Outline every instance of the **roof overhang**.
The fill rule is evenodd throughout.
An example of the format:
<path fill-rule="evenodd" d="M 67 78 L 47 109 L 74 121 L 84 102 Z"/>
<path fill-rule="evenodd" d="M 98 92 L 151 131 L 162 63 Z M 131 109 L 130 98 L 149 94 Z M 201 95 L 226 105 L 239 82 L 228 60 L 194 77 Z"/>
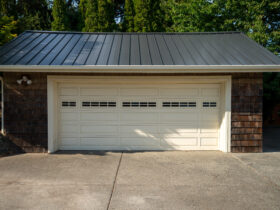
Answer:
<path fill-rule="evenodd" d="M 280 72 L 280 65 L 115 65 L 117 66 L 111 65 L 75 65 L 77 66 L 69 65 L 0 65 L 0 72 L 45 72 L 76 73 L 231 73 L 264 72 Z"/>

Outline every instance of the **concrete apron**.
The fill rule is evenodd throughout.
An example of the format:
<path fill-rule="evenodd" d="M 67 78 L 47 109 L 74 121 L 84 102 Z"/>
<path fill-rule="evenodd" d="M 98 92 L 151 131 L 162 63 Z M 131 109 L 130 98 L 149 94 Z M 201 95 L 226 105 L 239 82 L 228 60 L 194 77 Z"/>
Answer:
<path fill-rule="evenodd" d="M 90 153 L 56 154 L 52 155 L 42 154 L 29 154 L 0 158 L 0 209 L 126 209 L 278 209 L 280 205 L 280 154 L 276 153 L 250 154 L 227 154 L 220 152 L 149 152 L 121 153 L 102 152 L 98 153 Z"/>

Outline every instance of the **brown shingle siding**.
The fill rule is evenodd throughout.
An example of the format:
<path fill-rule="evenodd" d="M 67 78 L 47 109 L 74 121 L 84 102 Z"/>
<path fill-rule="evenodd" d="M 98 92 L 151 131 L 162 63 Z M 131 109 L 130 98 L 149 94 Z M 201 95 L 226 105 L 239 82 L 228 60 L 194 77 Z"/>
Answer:
<path fill-rule="evenodd" d="M 263 82 L 262 73 L 248 73 L 244 74 L 233 74 L 232 77 L 232 135 L 231 152 L 262 152 L 262 142 L 263 138 L 262 131 L 263 133 L 262 124 L 262 115 L 263 103 L 262 99 L 263 91 Z"/>
<path fill-rule="evenodd" d="M 26 74 L 33 82 L 31 86 L 19 85 L 16 83 L 17 79 L 21 78 L 22 74 L 18 73 L 4 73 L 4 98 L 5 108 L 4 110 L 5 130 L 7 137 L 26 152 L 47 152 L 47 74 L 42 73 L 38 73 Z"/>

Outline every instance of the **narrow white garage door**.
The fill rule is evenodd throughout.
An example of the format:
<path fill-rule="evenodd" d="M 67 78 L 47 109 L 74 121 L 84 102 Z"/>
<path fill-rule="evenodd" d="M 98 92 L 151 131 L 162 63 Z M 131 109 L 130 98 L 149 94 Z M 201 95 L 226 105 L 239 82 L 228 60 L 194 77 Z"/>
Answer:
<path fill-rule="evenodd" d="M 58 134 L 60 149 L 65 150 L 217 150 L 219 137 L 220 91 L 220 84 L 214 84 L 156 85 L 119 85 L 113 86 L 103 85 L 71 84 L 61 83 L 58 88 L 59 92 L 59 114 L 59 130 Z"/>

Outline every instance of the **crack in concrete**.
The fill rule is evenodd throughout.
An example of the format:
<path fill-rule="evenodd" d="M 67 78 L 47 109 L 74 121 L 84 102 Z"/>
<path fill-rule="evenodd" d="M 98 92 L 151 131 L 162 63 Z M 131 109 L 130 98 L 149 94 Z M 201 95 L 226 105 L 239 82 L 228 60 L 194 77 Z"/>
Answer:
<path fill-rule="evenodd" d="M 121 163 L 123 155 L 123 153 L 122 151 L 120 158 L 116 172 L 116 174 L 114 180 L 113 185 L 110 196 L 107 207 L 106 209 L 109 210 L 111 202 L 115 188 L 117 178 L 119 171 L 119 170 Z"/>

